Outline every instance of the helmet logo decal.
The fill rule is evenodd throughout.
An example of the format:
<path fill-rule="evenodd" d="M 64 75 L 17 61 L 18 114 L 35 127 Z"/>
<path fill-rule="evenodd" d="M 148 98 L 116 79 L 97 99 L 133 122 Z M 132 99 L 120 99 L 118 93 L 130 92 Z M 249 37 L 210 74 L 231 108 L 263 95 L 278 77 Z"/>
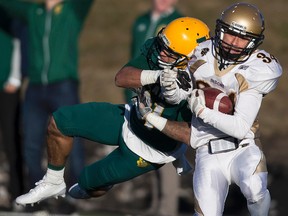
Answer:
<path fill-rule="evenodd" d="M 246 26 L 241 25 L 237 23 L 234 21 L 232 21 L 231 25 L 230 30 L 235 31 L 238 33 L 245 34 L 246 34 Z"/>
<path fill-rule="evenodd" d="M 246 65 L 241 65 L 239 68 L 240 71 L 241 69 L 244 70 L 248 69 L 250 67 Z"/>
<path fill-rule="evenodd" d="M 165 45 L 166 44 L 168 47 L 170 44 L 170 43 L 166 36 L 163 34 L 162 33 L 161 37 Z"/>

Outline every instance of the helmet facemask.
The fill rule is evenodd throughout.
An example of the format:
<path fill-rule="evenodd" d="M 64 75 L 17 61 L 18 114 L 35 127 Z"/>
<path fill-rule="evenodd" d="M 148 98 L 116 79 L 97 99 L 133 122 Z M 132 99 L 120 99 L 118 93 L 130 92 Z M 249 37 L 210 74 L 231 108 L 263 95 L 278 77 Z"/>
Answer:
<path fill-rule="evenodd" d="M 217 24 L 216 26 L 214 42 L 215 48 L 215 52 L 217 53 L 218 57 L 221 62 L 224 61 L 229 64 L 236 64 L 240 63 L 245 62 L 263 41 L 264 37 L 264 35 L 256 35 L 252 33 L 246 32 L 244 32 L 238 29 L 229 26 L 220 20 L 217 20 Z M 239 37 L 244 39 L 247 40 L 247 46 L 243 48 L 238 47 L 234 46 L 231 44 L 226 43 L 223 39 L 225 33 Z M 237 52 L 237 54 L 233 54 L 229 51 L 233 50 Z"/>

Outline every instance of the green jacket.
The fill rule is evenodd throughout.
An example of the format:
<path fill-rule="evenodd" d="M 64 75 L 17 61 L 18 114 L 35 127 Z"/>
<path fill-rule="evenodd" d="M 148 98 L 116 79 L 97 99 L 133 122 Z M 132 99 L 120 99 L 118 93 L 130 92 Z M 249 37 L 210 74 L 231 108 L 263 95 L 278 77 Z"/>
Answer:
<path fill-rule="evenodd" d="M 9 76 L 11 70 L 11 66 L 13 47 L 13 38 L 11 34 L 10 33 L 10 20 L 8 16 L 0 9 L 1 16 L 0 19 L 0 51 L 1 49 L 0 56 L 0 90 L 2 90 L 5 82 L 6 82 Z"/>
<path fill-rule="evenodd" d="M 140 52 L 140 48 L 146 40 L 152 37 L 156 36 L 159 31 L 173 20 L 180 17 L 184 17 L 183 16 L 179 11 L 175 10 L 172 13 L 168 14 L 164 14 L 156 21 L 158 22 L 153 23 L 151 19 L 151 11 L 148 12 L 142 15 L 136 19 L 132 27 L 132 36 L 131 53 L 131 57 L 133 58 L 137 56 Z"/>
<path fill-rule="evenodd" d="M 68 79 L 78 80 L 78 42 L 80 33 L 86 16 L 93 1 L 94 0 L 65 0 L 54 7 L 51 11 L 46 11 L 44 3 L 40 3 L 17 0 L 0 0 L 0 4 L 12 15 L 20 18 L 26 22 L 28 26 L 29 42 L 29 48 L 28 53 L 29 57 L 28 70 L 28 76 L 31 83 L 36 84 L 47 84 Z"/>

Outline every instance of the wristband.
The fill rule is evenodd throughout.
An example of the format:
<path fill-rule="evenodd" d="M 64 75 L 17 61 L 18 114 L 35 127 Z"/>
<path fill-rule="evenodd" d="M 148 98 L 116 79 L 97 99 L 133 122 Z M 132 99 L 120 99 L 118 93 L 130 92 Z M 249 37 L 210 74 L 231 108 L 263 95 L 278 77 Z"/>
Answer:
<path fill-rule="evenodd" d="M 154 113 L 149 113 L 146 117 L 146 121 L 147 121 L 157 129 L 160 131 L 162 131 L 164 128 L 166 124 L 167 121 L 168 120 Z"/>
<path fill-rule="evenodd" d="M 155 83 L 157 80 L 161 72 L 160 70 L 142 70 L 140 80 L 142 86 Z"/>

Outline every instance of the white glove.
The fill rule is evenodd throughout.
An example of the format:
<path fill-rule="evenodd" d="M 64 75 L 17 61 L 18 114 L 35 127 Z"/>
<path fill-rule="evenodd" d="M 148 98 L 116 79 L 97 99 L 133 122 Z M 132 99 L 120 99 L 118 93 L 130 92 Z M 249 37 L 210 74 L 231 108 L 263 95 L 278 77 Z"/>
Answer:
<path fill-rule="evenodd" d="M 204 109 L 207 108 L 205 104 L 205 98 L 203 90 L 199 89 L 194 89 L 191 94 L 188 100 L 189 107 L 191 110 L 196 116 L 201 118 L 201 116 L 200 116 Z"/>
<path fill-rule="evenodd" d="M 143 103 L 139 103 L 138 106 L 138 110 L 139 114 L 143 120 L 147 121 L 150 125 L 154 127 L 160 131 L 162 131 L 166 124 L 167 120 L 168 119 L 162 118 L 164 117 L 159 116 L 159 114 L 153 112 L 153 110 L 149 107 L 145 106 Z M 145 124 L 146 126 L 146 123 Z"/>
<path fill-rule="evenodd" d="M 152 112 L 152 111 L 151 107 L 145 106 L 141 101 L 138 105 L 138 107 L 139 113 L 142 119 L 146 120 L 147 115 Z"/>
<path fill-rule="evenodd" d="M 167 95 L 172 95 L 176 92 L 177 86 L 177 72 L 178 72 L 177 68 L 170 69 L 167 67 L 166 69 L 165 67 L 160 76 L 160 84 L 163 89 L 164 94 Z"/>

